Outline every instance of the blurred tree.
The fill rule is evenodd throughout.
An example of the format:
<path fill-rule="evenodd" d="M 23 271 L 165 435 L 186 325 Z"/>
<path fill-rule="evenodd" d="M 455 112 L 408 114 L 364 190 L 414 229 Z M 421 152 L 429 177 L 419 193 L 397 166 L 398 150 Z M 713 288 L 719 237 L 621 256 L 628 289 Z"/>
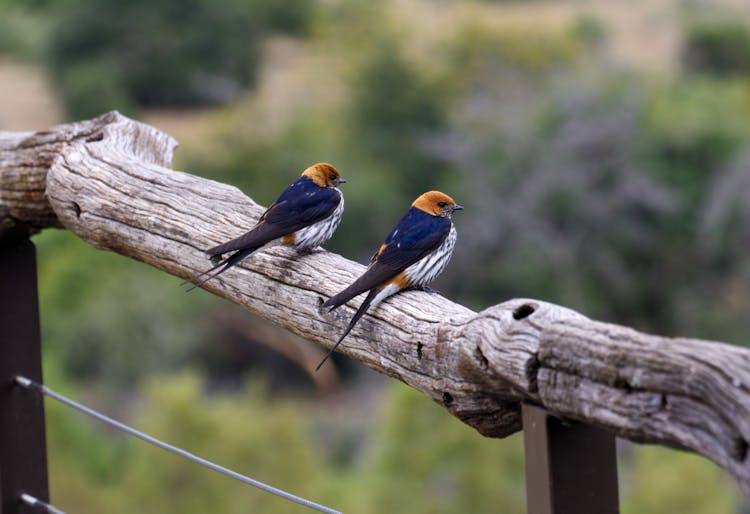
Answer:
<path fill-rule="evenodd" d="M 136 439 L 110 434 L 89 420 L 78 417 L 55 404 L 50 410 L 50 421 L 56 428 L 50 435 L 51 491 L 56 504 L 68 510 L 83 513 L 153 513 L 178 512 L 187 514 L 211 511 L 227 514 L 252 511 L 273 512 L 304 512 L 304 507 L 295 507 L 284 500 L 244 485 L 150 446 Z M 258 479 L 314 499 L 321 477 L 304 424 L 304 416 L 289 402 L 267 401 L 263 388 L 256 384 L 233 396 L 203 395 L 201 381 L 193 374 L 185 374 L 170 378 L 153 379 L 142 389 L 143 406 L 135 411 L 134 424 L 147 432 L 201 456 Z"/>
<path fill-rule="evenodd" d="M 388 388 L 384 406 L 378 416 L 372 446 L 368 451 L 369 462 L 364 467 L 364 478 L 360 501 L 350 510 L 368 513 L 446 513 L 469 512 L 478 514 L 498 512 L 498 505 L 502 505 L 502 513 L 526 513 L 522 440 L 519 434 L 504 440 L 487 439 L 455 420 L 442 408 L 403 384 L 392 383 Z"/>
<path fill-rule="evenodd" d="M 729 481 L 725 472 L 712 463 L 698 456 L 676 450 L 650 446 L 641 446 L 633 447 L 628 444 L 628 453 L 623 460 L 631 465 L 620 469 L 621 499 L 621 513 L 626 514 L 661 514 L 667 512 L 678 512 L 682 514 L 735 514 L 740 512 L 742 497 L 738 488 Z M 686 487 L 686 484 L 701 484 L 701 487 Z M 712 494 L 704 494 L 709 490 Z"/>
<path fill-rule="evenodd" d="M 307 35 L 309 26 L 315 5 L 315 0 L 252 0 L 253 5 L 253 9 L 260 13 L 263 21 L 264 31 L 276 32 L 301 36 Z"/>
<path fill-rule="evenodd" d="M 298 34 L 304 32 L 313 4 L 312 0 L 279 2 L 243 0 L 228 0 L 220 2 L 205 0 L 176 1 L 172 0 L 120 2 L 116 0 L 76 0 L 60 19 L 49 48 L 49 63 L 54 75 L 61 81 L 61 90 L 71 118 L 82 118 L 116 108 L 127 112 L 135 106 L 182 106 L 224 103 L 234 99 L 248 86 L 253 84 L 263 39 L 271 31 L 283 31 Z M 98 84 L 92 77 L 99 77 Z"/>
<path fill-rule="evenodd" d="M 217 300 L 209 295 L 199 294 L 186 295 L 178 286 L 179 280 L 142 264 L 108 252 L 97 252 L 71 234 L 63 231 L 47 231 L 34 238 L 41 255 L 57 254 L 55 259 L 40 259 L 39 274 L 42 332 L 45 343 L 45 358 L 54 359 L 65 374 L 81 381 L 103 381 L 110 388 L 139 382 L 154 372 L 174 369 L 192 360 L 202 345 L 211 344 L 212 330 L 209 316 L 199 314 Z"/>
<path fill-rule="evenodd" d="M 686 71 L 693 73 L 706 73 L 724 76 L 738 74 L 747 76 L 750 72 L 750 29 L 744 20 L 733 18 L 713 18 L 709 19 L 700 19 L 692 23 L 687 27 L 682 55 L 682 64 Z"/>
<path fill-rule="evenodd" d="M 360 260 L 367 260 L 416 197 L 426 191 L 438 189 L 450 194 L 455 194 L 450 185 L 453 181 L 444 159 L 429 147 L 430 139 L 445 129 L 447 108 L 447 87 L 427 76 L 420 65 L 407 59 L 403 41 L 391 33 L 394 29 L 384 22 L 378 26 L 373 34 L 374 44 L 371 51 L 358 60 L 348 80 L 348 86 L 352 92 L 343 121 L 347 129 L 343 142 L 359 183 L 351 190 L 352 201 L 347 204 L 347 211 L 353 217 L 345 221 L 339 229 L 347 233 L 345 251 L 354 251 Z"/>
<path fill-rule="evenodd" d="M 12 55 L 17 58 L 29 61 L 41 60 L 47 46 L 50 32 L 55 20 L 54 9 L 49 9 L 48 0 L 38 0 L 28 2 L 21 0 L 0 0 L 0 48 L 0 54 Z"/>
<path fill-rule="evenodd" d="M 207 393 L 203 382 L 193 373 L 151 379 L 126 401 L 97 401 L 103 410 L 120 418 L 126 413 L 136 427 L 205 458 L 281 488 L 346 512 L 408 514 L 470 512 L 496 512 L 500 504 L 506 513 L 525 513 L 525 495 L 522 438 L 518 435 L 502 440 L 486 439 L 450 416 L 446 411 L 403 384 L 392 383 L 375 404 L 361 402 L 343 411 L 330 405 L 315 407 L 297 400 L 269 396 L 258 380 L 231 394 Z M 223 514 L 246 512 L 306 512 L 305 508 L 241 484 L 132 438 L 125 438 L 50 401 L 48 408 L 51 494 L 56 506 L 78 513 L 199 513 L 208 510 Z M 661 448 L 629 446 L 621 461 L 621 494 L 623 514 L 653 514 L 670 511 L 692 514 L 733 514 L 742 499 L 739 491 L 713 463 L 699 457 Z M 70 394 L 57 380 L 53 369 L 47 380 Z M 701 483 L 701 488 L 685 488 L 685 483 Z M 73 390 L 74 397 L 92 393 Z M 365 429 L 368 438 L 355 435 Z"/>
<path fill-rule="evenodd" d="M 418 74 L 416 67 L 407 63 L 396 39 L 390 38 L 375 42 L 373 51 L 354 75 L 350 113 L 352 126 L 351 143 L 359 146 L 362 156 L 370 160 L 380 168 L 391 168 L 390 176 L 396 182 L 390 185 L 396 188 L 400 196 L 411 198 L 433 188 L 435 183 L 440 183 L 446 170 L 439 160 L 428 152 L 425 144 L 428 136 L 441 130 L 444 126 L 444 105 L 437 89 Z"/>

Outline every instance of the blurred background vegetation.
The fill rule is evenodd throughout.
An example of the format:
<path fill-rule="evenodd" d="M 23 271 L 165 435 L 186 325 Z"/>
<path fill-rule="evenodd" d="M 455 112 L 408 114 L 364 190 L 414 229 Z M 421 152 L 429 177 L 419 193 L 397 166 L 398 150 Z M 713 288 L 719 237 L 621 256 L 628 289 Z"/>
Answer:
<path fill-rule="evenodd" d="M 451 298 L 477 310 L 519 295 L 565 304 L 597 318 L 665 334 L 711 338 L 744 345 L 750 338 L 750 193 L 750 7 L 734 0 L 535 1 L 355 0 L 0 0 L 0 130 L 31 130 L 116 109 L 167 131 L 181 142 L 175 167 L 236 185 L 266 205 L 311 162 L 332 161 L 346 177 L 347 215 L 327 248 L 363 262 L 415 196 L 427 189 L 444 189 L 467 208 L 457 219 L 460 241 L 452 264 L 435 286 Z M 438 513 L 525 512 L 521 437 L 485 440 L 421 396 L 340 356 L 320 375 L 308 372 L 320 350 L 199 290 L 186 296 L 175 278 L 115 255 L 95 251 L 64 231 L 47 231 L 37 236 L 46 382 L 162 438 L 255 477 L 348 512 Z M 125 438 L 48 404 L 51 487 L 55 504 L 69 512 L 300 512 L 304 511 Z M 733 480 L 711 463 L 680 452 L 625 444 L 620 447 L 622 511 L 626 513 L 747 513 Z"/>

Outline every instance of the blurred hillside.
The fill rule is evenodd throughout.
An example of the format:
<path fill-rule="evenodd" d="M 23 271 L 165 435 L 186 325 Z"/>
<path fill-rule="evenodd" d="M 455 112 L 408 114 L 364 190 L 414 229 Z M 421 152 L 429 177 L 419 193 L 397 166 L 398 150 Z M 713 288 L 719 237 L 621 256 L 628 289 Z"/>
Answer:
<path fill-rule="evenodd" d="M 237 185 L 266 205 L 311 162 L 332 161 L 346 178 L 347 215 L 327 248 L 364 263 L 414 197 L 427 189 L 443 189 L 467 208 L 456 219 L 460 242 L 448 271 L 434 284 L 444 295 L 478 310 L 515 296 L 535 297 L 569 306 L 593 317 L 664 334 L 693 336 L 744 344 L 750 340 L 750 260 L 750 6 L 740 1 L 484 1 L 226 0 L 220 1 L 0 0 L 0 130 L 31 130 L 116 109 L 165 130 L 180 141 L 175 167 Z M 37 235 L 46 381 L 166 439 L 250 475 L 349 512 L 497 512 L 525 512 L 521 439 L 485 440 L 418 395 L 341 357 L 316 376 L 303 364 L 319 349 L 199 290 L 186 296 L 176 280 L 138 263 L 93 250 L 61 230 Z M 52 498 L 69 512 L 287 512 L 291 507 L 112 435 L 49 405 Z M 742 510 L 738 488 L 711 463 L 673 451 L 622 445 L 621 490 L 623 513 L 733 513 Z"/>

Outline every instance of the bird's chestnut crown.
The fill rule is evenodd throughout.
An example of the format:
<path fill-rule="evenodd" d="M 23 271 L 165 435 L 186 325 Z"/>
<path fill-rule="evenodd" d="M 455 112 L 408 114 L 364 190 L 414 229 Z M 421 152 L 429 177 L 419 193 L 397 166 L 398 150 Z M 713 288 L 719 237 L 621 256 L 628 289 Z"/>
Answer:
<path fill-rule="evenodd" d="M 309 167 L 303 171 L 302 175 L 311 179 L 314 183 L 320 187 L 336 187 L 341 183 L 347 182 L 341 178 L 340 174 L 336 168 L 330 164 L 326 163 L 318 163 Z"/>
<path fill-rule="evenodd" d="M 413 202 L 412 206 L 434 216 L 439 216 L 450 217 L 454 210 L 461 210 L 464 208 L 459 205 L 449 196 L 439 191 L 430 191 L 421 195 Z"/>

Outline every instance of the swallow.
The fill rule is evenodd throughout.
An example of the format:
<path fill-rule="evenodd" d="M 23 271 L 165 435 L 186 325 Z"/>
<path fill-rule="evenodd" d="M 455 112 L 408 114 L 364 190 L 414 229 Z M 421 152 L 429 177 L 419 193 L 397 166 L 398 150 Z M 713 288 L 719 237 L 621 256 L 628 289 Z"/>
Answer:
<path fill-rule="evenodd" d="M 406 288 L 424 288 L 444 270 L 450 259 L 455 246 L 457 234 L 452 221 L 452 212 L 464 209 L 450 197 L 440 191 L 428 191 L 417 198 L 371 259 L 368 267 L 364 274 L 344 290 L 324 302 L 323 307 L 330 307 L 331 311 L 364 292 L 368 293 L 341 336 L 315 370 L 321 367 L 368 309 L 375 306 L 386 298 Z"/>
<path fill-rule="evenodd" d="M 188 291 L 200 286 L 224 272 L 258 250 L 279 245 L 291 246 L 302 253 L 321 245 L 330 238 L 340 223 L 344 207 L 344 197 L 338 186 L 346 182 L 335 167 L 327 163 L 317 163 L 304 170 L 299 178 L 283 191 L 276 201 L 263 213 L 254 227 L 243 235 L 205 251 L 214 266 L 205 272 L 200 273 L 183 283 L 193 283 Z M 223 256 L 232 252 L 228 257 Z"/>

